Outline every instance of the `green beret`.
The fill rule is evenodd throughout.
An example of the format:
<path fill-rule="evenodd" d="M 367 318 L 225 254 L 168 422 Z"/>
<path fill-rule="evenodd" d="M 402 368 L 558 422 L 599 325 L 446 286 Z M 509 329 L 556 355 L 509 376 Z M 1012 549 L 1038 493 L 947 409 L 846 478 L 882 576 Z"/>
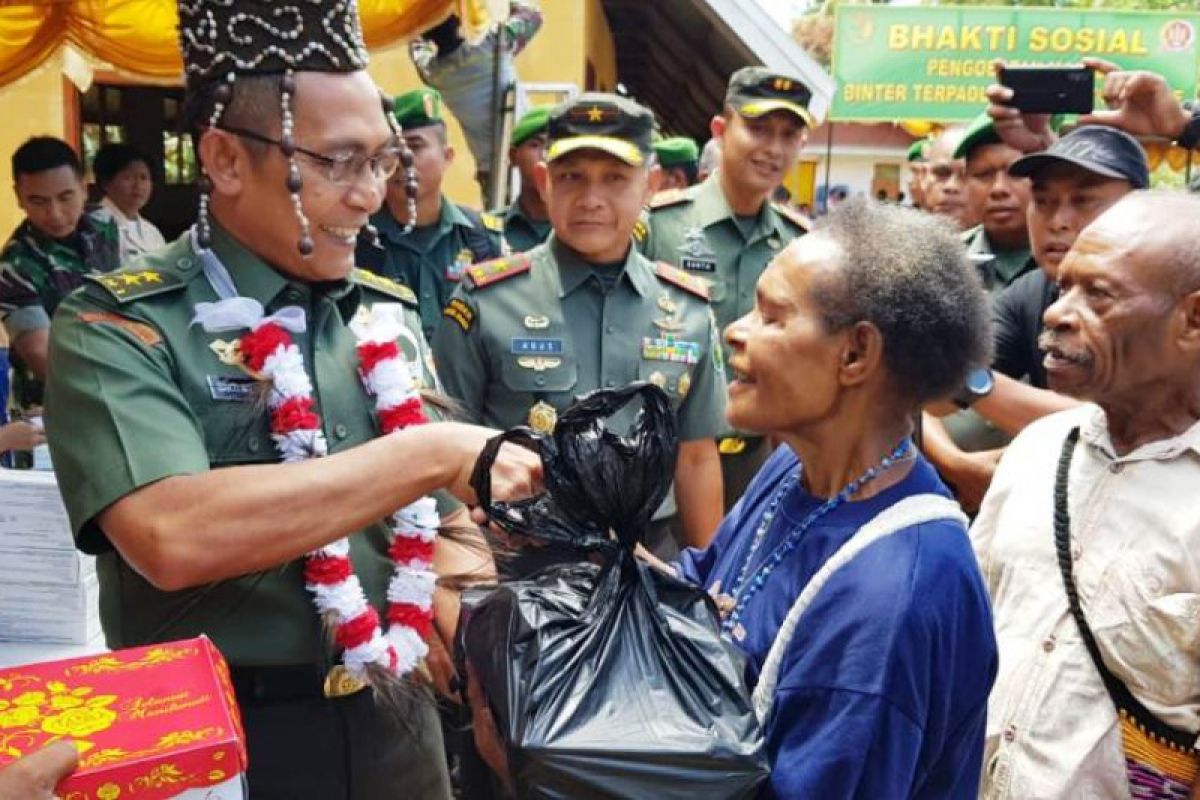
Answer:
<path fill-rule="evenodd" d="M 393 102 L 393 113 L 400 126 L 405 129 L 418 129 L 443 122 L 442 97 L 438 91 L 427 87 L 422 87 L 397 96 Z"/>
<path fill-rule="evenodd" d="M 987 113 L 983 112 L 973 120 L 967 127 L 962 138 L 953 155 L 954 159 L 966 158 L 972 149 L 978 146 L 989 144 L 999 144 L 1001 140 L 994 127 L 992 119 Z"/>
<path fill-rule="evenodd" d="M 699 149 L 697 143 L 689 137 L 670 137 L 654 143 L 652 147 L 656 155 L 659 164 L 664 167 L 680 166 L 688 164 L 697 164 L 699 159 Z"/>
<path fill-rule="evenodd" d="M 550 106 L 539 106 L 531 109 L 521 116 L 513 128 L 511 139 L 511 147 L 518 147 L 535 135 L 546 132 L 551 108 Z"/>
<path fill-rule="evenodd" d="M 932 141 L 928 138 L 922 138 L 913 142 L 907 152 L 906 157 L 906 161 L 911 162 L 922 162 L 926 160 L 928 148 Z"/>

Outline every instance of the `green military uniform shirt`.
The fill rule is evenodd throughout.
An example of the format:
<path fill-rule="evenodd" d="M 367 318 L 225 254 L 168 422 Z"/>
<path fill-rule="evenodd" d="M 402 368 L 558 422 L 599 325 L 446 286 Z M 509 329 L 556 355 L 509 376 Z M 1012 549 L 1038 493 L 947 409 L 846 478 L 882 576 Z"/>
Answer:
<path fill-rule="evenodd" d="M 51 357 L 55 365 L 48 383 L 47 425 L 59 484 L 80 549 L 98 555 L 102 621 L 109 647 L 117 648 L 208 634 L 233 665 L 319 664 L 325 653 L 321 624 L 304 584 L 301 561 L 209 585 L 172 592 L 158 591 L 116 553 L 95 521 L 100 511 L 137 489 L 164 478 L 238 465 L 280 462 L 257 383 L 238 366 L 224 362 L 217 351 L 243 333 L 210 334 L 192 322 L 196 304 L 218 299 L 187 236 L 119 271 L 91 278 L 87 286 L 60 304 L 51 332 Z M 386 314 L 403 319 L 410 333 L 398 342 L 409 360 L 422 365 L 423 382 L 435 388 L 429 350 L 420 332 L 414 297 L 406 288 L 359 270 L 348 281 L 314 285 L 293 283 L 214 227 L 213 250 L 230 274 L 240 295 L 261 301 L 268 314 L 288 305 L 306 310 L 307 331 L 293 335 L 303 354 L 331 454 L 342 452 L 380 435 L 377 420 L 358 373 L 355 337 L 347 325 L 357 315 Z M 382 520 L 350 536 L 352 560 L 366 594 L 382 610 L 392 566 L 387 555 L 389 533 Z M 442 494 L 439 509 L 446 514 L 456 506 Z"/>
<path fill-rule="evenodd" d="M 86 215 L 81 220 L 74 236 L 65 241 L 55 240 L 44 235 L 27 220 L 18 226 L 0 253 L 0 318 L 11 342 L 28 332 L 49 327 L 51 317 L 61 300 L 82 284 L 86 273 L 111 271 L 119 265 L 119 231 L 114 222 Z M 16 407 L 23 409 L 41 405 L 43 388 L 40 381 L 22 364 L 14 351 L 13 400 Z"/>
<path fill-rule="evenodd" d="M 684 441 L 714 437 L 725 425 L 726 382 L 719 344 L 702 283 L 666 265 L 656 266 L 631 247 L 621 272 L 608 292 L 593 268 L 551 235 L 547 243 L 525 254 L 472 268 L 445 310 L 447 319 L 434 338 L 435 358 L 448 395 L 460 401 L 485 424 L 504 429 L 527 423 L 539 427 L 565 408 L 573 398 L 599 388 L 621 387 L 638 380 L 651 381 L 667 391 L 677 416 L 679 438 Z M 628 425 L 635 410 L 627 409 L 612 425 Z"/>
<path fill-rule="evenodd" d="M 507 208 L 495 213 L 503 222 L 503 233 L 504 239 L 511 251 L 517 253 L 528 251 L 546 241 L 552 229 L 550 220 L 533 220 L 522 210 L 518 199 Z"/>
<path fill-rule="evenodd" d="M 669 262 L 711 282 L 711 301 L 720 331 L 753 308 L 757 280 L 771 259 L 792 240 L 807 231 L 807 220 L 788 208 L 771 203 L 765 204 L 755 219 L 741 220 L 733 214 L 725 198 L 717 176 L 713 175 L 702 183 L 686 189 L 659 193 L 651 202 L 649 237 L 642 250 L 652 260 Z"/>
<path fill-rule="evenodd" d="M 441 318 L 441 313 L 465 271 L 471 264 L 493 259 L 502 255 L 502 221 L 489 214 L 482 215 L 452 203 L 443 196 L 441 212 L 437 223 L 406 233 L 385 206 L 370 219 L 378 230 L 383 250 L 369 244 L 360 245 L 356 253 L 358 266 L 407 286 L 417 295 L 424 334 L 430 340 Z"/>

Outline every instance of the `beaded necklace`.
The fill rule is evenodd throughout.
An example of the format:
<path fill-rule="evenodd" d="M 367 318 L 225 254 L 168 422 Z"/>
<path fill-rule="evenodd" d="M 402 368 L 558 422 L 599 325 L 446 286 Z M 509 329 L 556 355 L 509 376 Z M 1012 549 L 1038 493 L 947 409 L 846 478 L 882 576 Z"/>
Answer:
<path fill-rule="evenodd" d="M 877 464 L 855 479 L 813 511 L 778 545 L 756 569 L 752 570 L 751 566 L 769 531 L 784 498 L 801 481 L 804 464 L 799 465 L 796 472 L 785 480 L 772 498 L 760 522 L 731 591 L 734 601 L 732 609 L 722 622 L 722 629 L 738 641 L 743 641 L 747 633 L 741 619 L 749 602 L 764 586 L 772 573 L 797 546 L 806 532 L 820 519 L 847 501 L 867 484 L 906 455 L 912 446 L 910 440 L 905 438 Z"/>

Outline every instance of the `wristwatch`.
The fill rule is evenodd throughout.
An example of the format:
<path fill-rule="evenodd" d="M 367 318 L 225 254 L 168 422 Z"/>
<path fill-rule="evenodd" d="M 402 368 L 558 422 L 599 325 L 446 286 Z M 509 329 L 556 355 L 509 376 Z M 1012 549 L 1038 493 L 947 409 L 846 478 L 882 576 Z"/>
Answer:
<path fill-rule="evenodd" d="M 1183 131 L 1174 142 L 1180 147 L 1189 150 L 1196 149 L 1200 142 L 1200 110 L 1190 101 L 1185 101 L 1182 105 L 1190 114 L 1190 118 Z"/>
<path fill-rule="evenodd" d="M 979 367 L 969 372 L 963 386 L 952 398 L 953 402 L 961 409 L 967 409 L 980 399 L 990 394 L 995 385 L 995 378 L 992 370 L 987 367 Z"/>

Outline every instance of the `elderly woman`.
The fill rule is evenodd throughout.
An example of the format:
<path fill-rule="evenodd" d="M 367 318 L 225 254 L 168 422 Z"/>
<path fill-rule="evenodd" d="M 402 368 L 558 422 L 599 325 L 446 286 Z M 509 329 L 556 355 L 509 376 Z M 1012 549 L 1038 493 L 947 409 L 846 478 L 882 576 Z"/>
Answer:
<path fill-rule="evenodd" d="M 936 473 L 912 445 L 913 418 L 924 402 L 954 393 L 972 367 L 987 361 L 989 336 L 985 296 L 956 236 L 938 220 L 904 208 L 851 201 L 781 253 L 759 278 L 755 309 L 725 332 L 732 349 L 728 421 L 739 429 L 763 432 L 782 442 L 704 551 L 687 550 L 675 567 L 682 576 L 708 587 L 723 615 L 723 626 L 747 657 L 747 675 L 764 728 L 773 770 L 769 796 L 784 798 L 967 798 L 977 796 L 987 697 L 998 665 L 988 601 L 966 533 L 965 520 Z"/>
<path fill-rule="evenodd" d="M 140 214 L 152 195 L 153 181 L 149 160 L 135 148 L 124 144 L 108 144 L 99 149 L 93 162 L 93 171 L 103 196 L 96 215 L 114 220 L 120 232 L 120 255 L 123 263 L 145 253 L 165 246 L 164 238 L 156 226 Z"/>

